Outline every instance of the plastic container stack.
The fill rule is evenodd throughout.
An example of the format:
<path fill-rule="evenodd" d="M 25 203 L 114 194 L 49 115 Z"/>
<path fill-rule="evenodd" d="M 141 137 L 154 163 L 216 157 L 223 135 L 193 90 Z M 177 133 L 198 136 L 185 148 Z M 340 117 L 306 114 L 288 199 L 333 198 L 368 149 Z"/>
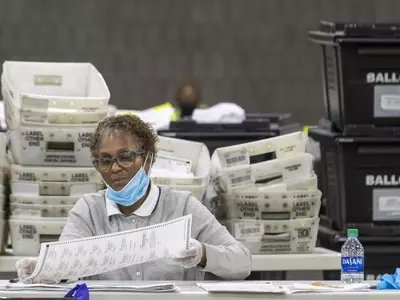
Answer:
<path fill-rule="evenodd" d="M 10 216 L 9 223 L 14 255 L 37 255 L 41 242 L 57 240 L 62 231 L 69 211 L 82 194 L 92 192 L 103 188 L 102 180 L 93 167 L 90 158 L 89 142 L 98 122 L 107 116 L 110 93 L 102 75 L 90 63 L 61 63 L 15 62 L 6 61 L 3 66 L 2 88 L 7 126 L 10 139 L 10 147 L 13 163 L 10 168 L 11 174 Z"/>
<path fill-rule="evenodd" d="M 153 182 L 159 186 L 167 186 L 177 190 L 190 191 L 199 201 L 203 202 L 204 195 L 209 182 L 209 176 L 211 163 L 209 152 L 205 144 L 201 143 L 172 138 L 164 137 L 160 136 L 157 147 L 158 151 L 156 159 L 151 171 L 150 176 Z"/>
<path fill-rule="evenodd" d="M 5 194 L 6 188 L 4 184 L 8 166 L 6 156 L 6 137 L 5 133 L 0 133 L 0 255 L 3 251 L 6 243 L 7 235 L 7 225 L 6 202 L 6 196 Z"/>
<path fill-rule="evenodd" d="M 308 253 L 313 251 L 316 243 L 319 221 L 318 215 L 321 204 L 321 193 L 317 188 L 317 178 L 313 171 L 313 156 L 305 152 L 307 137 L 301 132 L 294 133 L 264 140 L 217 149 L 212 156 L 212 165 L 211 176 L 217 195 L 213 200 L 214 213 L 221 223 L 225 225 L 234 237 L 248 247 L 253 254 L 294 253 Z M 251 163 L 255 160 L 260 161 L 264 157 L 269 157 L 274 152 L 274 159 Z"/>

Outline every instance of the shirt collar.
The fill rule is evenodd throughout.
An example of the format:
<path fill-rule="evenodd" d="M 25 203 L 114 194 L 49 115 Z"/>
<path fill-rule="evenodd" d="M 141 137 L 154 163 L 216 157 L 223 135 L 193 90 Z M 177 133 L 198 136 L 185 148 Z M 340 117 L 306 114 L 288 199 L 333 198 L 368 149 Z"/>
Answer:
<path fill-rule="evenodd" d="M 151 215 L 155 208 L 157 204 L 159 196 L 160 191 L 158 187 L 150 181 L 151 186 L 150 191 L 147 197 L 140 207 L 135 211 L 131 214 L 142 217 L 147 217 Z M 107 216 L 109 217 L 113 215 L 120 215 L 122 214 L 118 207 L 117 203 L 107 198 L 107 195 L 106 198 L 106 204 Z"/>

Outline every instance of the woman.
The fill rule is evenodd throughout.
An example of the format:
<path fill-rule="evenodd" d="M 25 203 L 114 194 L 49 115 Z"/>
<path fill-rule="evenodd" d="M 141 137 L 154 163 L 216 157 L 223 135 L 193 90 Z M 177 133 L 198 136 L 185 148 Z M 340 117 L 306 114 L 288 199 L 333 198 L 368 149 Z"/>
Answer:
<path fill-rule="evenodd" d="M 148 177 L 156 152 L 157 135 L 153 131 L 150 126 L 134 115 L 120 115 L 115 117 L 110 117 L 100 122 L 94 134 L 90 148 L 94 165 L 101 175 L 107 186 L 106 190 L 84 195 L 70 212 L 67 223 L 60 238 L 61 241 L 112 233 L 151 225 L 168 221 L 192 213 L 192 229 L 189 249 L 182 251 L 181 257 L 168 260 L 158 260 L 97 275 L 90 278 L 96 280 L 204 280 L 204 275 L 210 273 L 225 279 L 245 279 L 251 272 L 251 256 L 248 250 L 231 236 L 228 232 L 202 204 L 188 192 L 177 191 L 166 187 L 157 187 Z M 37 260 L 27 258 L 17 262 L 18 278 L 22 281 L 32 273 Z"/>

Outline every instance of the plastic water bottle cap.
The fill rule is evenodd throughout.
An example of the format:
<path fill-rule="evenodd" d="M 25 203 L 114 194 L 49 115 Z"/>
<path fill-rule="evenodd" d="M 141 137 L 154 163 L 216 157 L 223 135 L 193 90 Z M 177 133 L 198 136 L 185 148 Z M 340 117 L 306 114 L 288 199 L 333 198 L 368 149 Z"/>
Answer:
<path fill-rule="evenodd" d="M 347 232 L 348 237 L 358 237 L 358 229 L 348 229 Z"/>

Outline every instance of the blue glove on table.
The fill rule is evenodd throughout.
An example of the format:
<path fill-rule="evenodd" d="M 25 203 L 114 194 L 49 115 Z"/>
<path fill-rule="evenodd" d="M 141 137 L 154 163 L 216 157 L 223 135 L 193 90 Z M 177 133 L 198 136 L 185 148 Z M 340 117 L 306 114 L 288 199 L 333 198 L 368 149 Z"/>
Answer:
<path fill-rule="evenodd" d="M 64 298 L 73 298 L 77 300 L 89 300 L 89 290 L 86 284 L 84 283 L 82 284 L 78 284 L 65 295 Z"/>
<path fill-rule="evenodd" d="M 384 274 L 380 279 L 380 281 L 377 285 L 377 290 L 394 289 L 400 289 L 400 268 L 396 268 L 396 272 L 392 275 L 388 274 Z"/>

